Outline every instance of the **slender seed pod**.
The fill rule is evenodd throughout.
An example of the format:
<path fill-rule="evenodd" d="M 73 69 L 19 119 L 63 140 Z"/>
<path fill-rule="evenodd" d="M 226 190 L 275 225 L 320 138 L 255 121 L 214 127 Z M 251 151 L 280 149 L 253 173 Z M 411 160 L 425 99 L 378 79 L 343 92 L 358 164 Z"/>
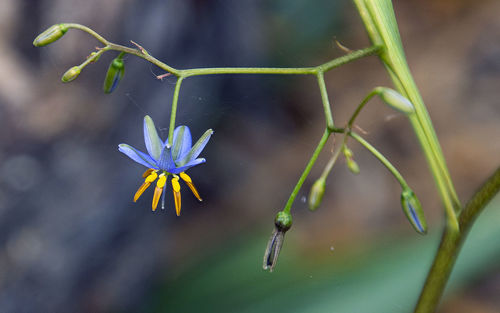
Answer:
<path fill-rule="evenodd" d="M 263 260 L 263 269 L 272 272 L 275 266 L 284 241 L 284 237 L 285 233 L 289 230 L 292 224 L 292 217 L 290 213 L 283 211 L 279 211 L 275 219 L 275 227 L 267 245 Z"/>
<path fill-rule="evenodd" d="M 120 56 L 114 59 L 113 59 L 108 68 L 108 69 L 104 82 L 103 86 L 103 90 L 107 95 L 115 90 L 124 74 L 124 64 L 123 60 Z"/>
<path fill-rule="evenodd" d="M 81 71 L 80 67 L 79 66 L 75 66 L 71 68 L 64 73 L 61 79 L 61 81 L 65 83 L 70 82 L 77 78 L 79 75 Z"/>
<path fill-rule="evenodd" d="M 382 100 L 392 108 L 405 114 L 410 114 L 415 112 L 415 109 L 412 103 L 405 97 L 396 91 L 392 89 L 384 87 L 377 87 L 376 89 L 378 93 Z"/>
<path fill-rule="evenodd" d="M 318 178 L 311 188 L 308 201 L 310 211 L 314 211 L 321 205 L 322 201 L 325 191 L 326 180 L 323 178 Z"/>
<path fill-rule="evenodd" d="M 66 33 L 68 29 L 66 25 L 64 24 L 55 24 L 40 34 L 34 39 L 33 44 L 36 47 L 42 47 L 52 43 L 56 41 L 60 38 Z"/>
<path fill-rule="evenodd" d="M 427 234 L 427 224 L 425 218 L 424 213 L 419 200 L 411 189 L 404 189 L 401 195 L 401 202 L 402 208 L 407 218 L 415 230 L 420 234 Z"/>

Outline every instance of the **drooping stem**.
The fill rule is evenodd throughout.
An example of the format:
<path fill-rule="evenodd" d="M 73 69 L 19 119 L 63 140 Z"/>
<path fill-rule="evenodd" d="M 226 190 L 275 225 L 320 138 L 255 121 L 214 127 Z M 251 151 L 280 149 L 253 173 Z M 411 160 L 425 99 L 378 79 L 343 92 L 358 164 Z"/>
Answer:
<path fill-rule="evenodd" d="M 461 247 L 469 231 L 475 220 L 489 202 L 500 190 L 500 166 L 486 181 L 474 195 L 459 215 L 459 230 L 451 227 L 446 227 L 443 233 L 440 245 L 415 308 L 415 313 L 430 313 L 435 312 L 447 283 Z"/>
<path fill-rule="evenodd" d="M 403 189 L 409 189 L 408 185 L 402 176 L 396 168 L 391 164 L 389 160 L 382 155 L 378 150 L 365 140 L 361 136 L 354 132 L 350 131 L 348 135 L 357 141 L 365 148 L 373 154 L 391 173 L 396 179 L 399 183 Z"/>
<path fill-rule="evenodd" d="M 171 116 L 169 128 L 168 141 L 168 145 L 171 146 L 173 145 L 173 132 L 174 134 L 176 116 L 178 100 L 180 91 L 181 84 L 183 80 L 183 77 L 179 77 L 177 80 L 174 91 L 172 105 L 171 112 Z"/>
<path fill-rule="evenodd" d="M 290 213 L 291 208 L 295 199 L 299 192 L 305 180 L 309 174 L 318 157 L 325 145 L 331 133 L 328 129 L 325 129 L 324 133 L 305 168 L 294 188 L 283 210 L 285 212 Z"/>

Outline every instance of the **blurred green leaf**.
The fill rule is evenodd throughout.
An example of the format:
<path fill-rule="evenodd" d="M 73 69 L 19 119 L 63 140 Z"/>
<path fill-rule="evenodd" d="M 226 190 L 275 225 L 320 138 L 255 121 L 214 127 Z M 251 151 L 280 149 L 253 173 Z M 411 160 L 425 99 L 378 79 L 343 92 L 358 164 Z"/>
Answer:
<path fill-rule="evenodd" d="M 358 247 L 350 251 L 337 249 L 321 260 L 317 257 L 300 255 L 293 243 L 293 236 L 286 237 L 284 249 L 275 272 L 271 274 L 262 270 L 260 261 L 268 234 L 260 234 L 225 246 L 212 255 L 200 258 L 174 279 L 168 281 L 154 293 L 151 305 L 145 312 L 245 312 L 306 312 L 310 313 L 331 312 L 353 312 L 389 313 L 411 312 L 439 241 L 440 234 L 435 229 L 427 237 L 413 236 L 405 238 L 397 234 L 389 238 L 379 239 L 369 247 Z M 498 198 L 478 220 L 464 246 L 451 279 L 450 290 L 459 287 L 471 279 L 487 273 L 488 269 L 497 264 L 500 257 L 500 245 L 496 239 L 500 236 L 500 202 Z"/>

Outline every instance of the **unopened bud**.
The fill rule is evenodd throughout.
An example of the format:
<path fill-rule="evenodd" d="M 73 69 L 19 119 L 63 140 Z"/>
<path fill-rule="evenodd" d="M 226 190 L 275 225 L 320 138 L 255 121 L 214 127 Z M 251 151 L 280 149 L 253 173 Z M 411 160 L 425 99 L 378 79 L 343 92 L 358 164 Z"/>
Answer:
<path fill-rule="evenodd" d="M 110 63 L 105 79 L 103 86 L 103 91 L 108 94 L 114 91 L 115 90 L 124 74 L 124 63 L 122 58 L 121 57 L 117 57 Z"/>
<path fill-rule="evenodd" d="M 37 36 L 33 42 L 34 47 L 40 47 L 45 46 L 52 43 L 56 41 L 60 38 L 66 33 L 68 29 L 65 24 L 57 24 L 50 27 L 46 30 Z"/>
<path fill-rule="evenodd" d="M 396 91 L 392 89 L 384 87 L 377 87 L 376 89 L 378 93 L 382 100 L 392 108 L 397 110 L 405 114 L 410 114 L 415 112 L 415 109 L 412 103 L 405 97 Z"/>
<path fill-rule="evenodd" d="M 98 61 L 100 57 L 100 53 L 99 55 L 97 52 L 93 52 L 87 57 L 93 59 L 89 62 L 91 63 L 94 63 Z"/>
<path fill-rule="evenodd" d="M 358 164 L 352 159 L 347 159 L 346 161 L 348 169 L 354 174 L 359 174 L 360 170 Z"/>
<path fill-rule="evenodd" d="M 73 81 L 75 79 L 78 77 L 81 71 L 80 67 L 79 66 L 75 66 L 71 68 L 64 73 L 61 79 L 64 83 Z"/>
<path fill-rule="evenodd" d="M 413 191 L 409 189 L 405 189 L 401 194 L 401 202 L 402 208 L 407 218 L 413 227 L 418 233 L 423 234 L 427 234 L 427 226 L 423 210 L 419 201 Z"/>
<path fill-rule="evenodd" d="M 346 159 L 351 159 L 353 157 L 353 153 L 351 149 L 350 149 L 346 146 L 344 146 L 343 151 L 343 153 Z"/>
<path fill-rule="evenodd" d="M 311 188 L 308 201 L 309 207 L 310 210 L 313 211 L 317 209 L 320 205 L 322 202 L 323 197 L 325 192 L 325 188 L 326 182 L 324 178 L 318 178 Z"/>

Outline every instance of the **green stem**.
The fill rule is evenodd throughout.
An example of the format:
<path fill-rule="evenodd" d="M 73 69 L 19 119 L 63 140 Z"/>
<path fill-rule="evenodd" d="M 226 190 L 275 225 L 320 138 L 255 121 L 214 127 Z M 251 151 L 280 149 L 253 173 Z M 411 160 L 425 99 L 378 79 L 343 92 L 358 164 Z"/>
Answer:
<path fill-rule="evenodd" d="M 305 168 L 294 188 L 283 210 L 285 213 L 290 213 L 292 205 L 302 186 L 305 180 L 309 174 L 319 155 L 326 143 L 331 133 L 328 129 L 325 129 L 324 133 Z"/>
<path fill-rule="evenodd" d="M 489 202 L 500 190 L 500 166 L 486 181 L 474 195 L 459 215 L 459 229 L 450 227 L 446 227 L 443 233 L 440 245 L 415 308 L 414 313 L 430 313 L 435 312 L 445 288 L 461 247 L 469 231 L 475 220 Z"/>
<path fill-rule="evenodd" d="M 370 152 L 389 170 L 399 183 L 403 189 L 409 189 L 408 185 L 402 176 L 396 168 L 375 148 L 369 143 L 356 133 L 351 131 L 347 134 L 357 141 Z"/>
<path fill-rule="evenodd" d="M 320 179 L 322 179 L 326 180 L 333 168 L 347 140 L 347 136 L 343 136 L 342 144 L 337 148 L 325 167 L 320 177 Z"/>
<path fill-rule="evenodd" d="M 324 79 L 324 74 L 321 70 L 316 74 L 317 78 L 322 100 L 324 113 L 325 114 L 326 124 L 328 130 L 332 131 L 335 127 L 332 114 L 325 82 Z"/>
<path fill-rule="evenodd" d="M 176 114 L 178 101 L 180 90 L 181 84 L 183 80 L 183 77 L 179 77 L 177 80 L 174 91 L 172 105 L 171 112 L 171 116 L 169 128 L 168 141 L 168 145 L 171 146 L 173 145 L 173 135 L 175 127 Z"/>
<path fill-rule="evenodd" d="M 349 129 L 351 129 L 354 122 L 357 117 L 362 109 L 363 109 L 365 105 L 371 98 L 377 94 L 378 94 L 377 90 L 373 90 L 368 94 L 358 106 L 348 122 L 347 127 Z"/>
<path fill-rule="evenodd" d="M 93 55 L 89 57 L 79 66 L 82 70 L 84 67 L 98 59 L 105 51 L 106 50 L 101 50 L 99 51 Z"/>
<path fill-rule="evenodd" d="M 83 25 L 72 23 L 65 24 L 68 28 L 79 29 L 89 34 L 94 37 L 105 46 L 102 50 L 113 50 L 122 52 L 140 57 L 168 72 L 178 77 L 184 78 L 193 76 L 223 74 L 251 74 L 306 75 L 315 75 L 319 72 L 325 72 L 345 64 L 364 57 L 380 53 L 382 48 L 379 46 L 374 46 L 354 51 L 348 54 L 325 63 L 315 67 L 284 68 L 248 67 L 203 68 L 179 70 L 174 68 L 160 61 L 149 54 L 139 49 L 132 48 L 112 43 L 91 29 Z"/>

